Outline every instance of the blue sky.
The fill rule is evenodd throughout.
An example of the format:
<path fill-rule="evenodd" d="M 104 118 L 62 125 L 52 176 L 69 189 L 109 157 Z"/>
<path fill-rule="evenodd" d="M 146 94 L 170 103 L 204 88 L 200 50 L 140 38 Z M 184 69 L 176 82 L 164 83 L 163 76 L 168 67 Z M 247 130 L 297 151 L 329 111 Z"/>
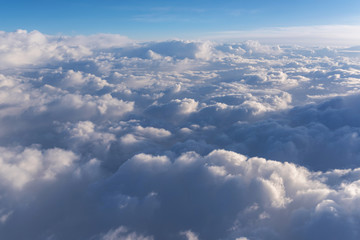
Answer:
<path fill-rule="evenodd" d="M 212 1 L 198 0 L 167 1 L 161 0 L 154 1 L 144 0 L 71 0 L 38 0 L 32 1 L 14 0 L 12 1 L 1 1 L 0 16 L 0 30 L 7 31 L 13 31 L 17 29 L 36 30 L 50 34 L 64 34 L 68 35 L 106 33 L 113 33 L 125 35 L 135 39 L 195 38 L 216 32 L 231 31 L 245 31 L 262 28 L 325 25 L 360 25 L 360 0 L 354 0 L 277 0 L 273 1 L 265 0 L 216 0 Z"/>

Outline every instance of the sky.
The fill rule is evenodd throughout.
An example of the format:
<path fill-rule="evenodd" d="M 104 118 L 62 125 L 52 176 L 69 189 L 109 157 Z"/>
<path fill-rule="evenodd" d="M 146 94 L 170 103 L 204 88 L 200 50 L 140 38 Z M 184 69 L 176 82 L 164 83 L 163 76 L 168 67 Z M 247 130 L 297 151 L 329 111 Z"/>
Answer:
<path fill-rule="evenodd" d="M 360 42 L 359 1 L 125 1 L 15 1 L 0 3 L 0 239 L 13 240 L 238 240 L 360 240 Z"/>
<path fill-rule="evenodd" d="M 245 31 L 268 28 L 329 25 L 360 25 L 360 18 L 359 14 L 360 2 L 356 0 L 346 0 L 342 1 L 334 0 L 295 0 L 291 1 L 279 0 L 272 1 L 262 0 L 255 0 L 251 1 L 243 0 L 207 1 L 203 0 L 189 1 L 164 1 L 160 0 L 154 1 L 140 0 L 128 1 L 122 0 L 118 1 L 112 0 L 97 1 L 93 0 L 78 0 L 70 1 L 40 0 L 28 1 L 22 0 L 6 1 L 2 0 L 0 12 L 0 29 L 6 31 L 13 31 L 17 29 L 36 30 L 49 34 L 61 34 L 68 35 L 106 33 L 122 34 L 136 40 L 162 40 L 176 38 L 197 39 L 206 36 L 219 36 L 218 32 L 231 31 Z"/>

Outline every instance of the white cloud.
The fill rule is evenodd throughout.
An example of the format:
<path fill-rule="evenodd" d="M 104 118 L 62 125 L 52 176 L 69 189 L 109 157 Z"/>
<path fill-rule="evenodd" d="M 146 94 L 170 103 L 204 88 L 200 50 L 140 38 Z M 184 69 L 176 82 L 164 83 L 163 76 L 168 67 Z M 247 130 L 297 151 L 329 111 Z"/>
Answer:
<path fill-rule="evenodd" d="M 301 34 L 318 32 L 314 36 L 324 36 L 332 30 L 342 29 L 322 27 L 315 28 L 273 29 L 258 35 L 257 41 L 226 43 L 203 41 L 173 41 L 136 43 L 118 35 L 68 36 L 49 36 L 36 31 L 0 32 L 0 222 L 0 239 L 7 239 L 226 239 L 329 239 L 358 239 L 360 190 L 359 149 L 360 140 L 359 87 L 360 69 L 358 48 L 286 46 L 282 45 L 269 46 L 260 43 L 262 36 L 297 36 L 301 40 Z"/>
<path fill-rule="evenodd" d="M 321 219 L 324 213 L 338 216 L 334 221 L 342 221 L 348 217 L 359 220 L 360 216 L 358 211 L 352 211 L 359 199 L 358 182 L 359 176 L 351 180 L 347 177 L 342 176 L 341 187 L 337 185 L 331 186 L 326 183 L 330 173 L 312 172 L 302 167 L 289 163 L 283 163 L 257 158 L 248 158 L 237 153 L 221 150 L 217 150 L 204 157 L 198 155 L 194 153 L 185 153 L 172 163 L 165 157 L 154 156 L 139 154 L 121 167 L 111 181 L 104 183 L 112 185 L 118 182 L 128 182 L 129 186 L 122 184 L 119 190 L 122 194 L 126 193 L 139 198 L 146 198 L 150 192 L 157 192 L 155 196 L 161 204 L 157 206 L 156 212 L 148 212 L 153 220 L 153 226 L 167 226 L 160 231 L 149 229 L 143 217 L 136 217 L 130 225 L 142 231 L 150 231 L 155 237 L 173 233 L 170 229 L 178 229 L 185 228 L 191 224 L 193 231 L 182 231 L 183 235 L 190 239 L 215 239 L 232 237 L 237 238 L 245 235 L 250 239 L 267 238 L 274 234 L 281 239 L 293 238 L 299 234 L 306 236 L 328 236 L 322 229 L 314 230 L 315 225 L 328 226 L 328 219 Z M 356 230 L 357 226 L 354 222 L 347 227 L 350 231 Z M 259 231 L 265 227 L 272 233 Z M 161 217 L 170 213 L 171 219 Z M 350 170 L 346 173 L 356 173 L 359 170 Z M 353 233 L 349 239 L 355 239 L 357 235 Z M 139 212 L 142 207 L 139 200 L 138 204 Z M 302 219 L 296 220 L 303 211 Z M 127 212 L 123 207 L 119 212 Z M 318 222 L 312 222 L 319 217 Z M 221 174 L 217 173 L 221 168 Z M 294 232 L 294 228 L 300 230 Z M 178 187 L 171 190 L 174 186 Z"/>
<path fill-rule="evenodd" d="M 180 234 L 185 236 L 187 239 L 188 240 L 198 240 L 198 236 L 194 233 L 192 231 L 188 230 L 188 231 L 181 232 Z"/>
<path fill-rule="evenodd" d="M 57 175 L 67 170 L 72 168 L 73 164 L 78 158 L 74 153 L 56 148 L 47 150 L 43 152 L 35 148 L 17 149 L 9 149 L 2 147 L 0 149 L 1 154 L 0 161 L 0 177 L 3 181 L 3 186 L 9 185 L 16 189 L 20 189 L 30 182 L 39 179 L 50 180 L 54 179 Z"/>
<path fill-rule="evenodd" d="M 49 61 L 66 60 L 64 59 L 71 58 L 80 59 L 81 57 L 90 55 L 91 53 L 90 49 L 80 46 L 71 47 L 63 44 L 55 39 L 49 39 L 49 37 L 37 31 L 28 32 L 24 30 L 20 30 L 10 33 L 0 32 L 0 52 L 2 68 L 26 65 L 34 65 L 47 63 Z"/>
<path fill-rule="evenodd" d="M 95 126 L 92 122 L 88 121 L 81 121 L 76 124 L 73 128 L 69 129 L 72 138 L 79 139 L 82 141 L 92 141 L 90 142 L 98 141 L 102 142 L 105 144 L 115 140 L 115 136 L 113 134 L 107 133 L 103 133 L 95 131 Z"/>
<path fill-rule="evenodd" d="M 75 46 L 78 45 L 87 47 L 91 49 L 100 49 L 117 48 L 127 46 L 132 46 L 136 44 L 131 40 L 125 36 L 123 36 L 115 34 L 95 34 L 97 35 L 83 36 L 75 36 L 73 37 L 63 36 L 61 40 L 63 40 L 66 44 Z"/>
<path fill-rule="evenodd" d="M 73 37 L 63 36 L 55 36 L 45 35 L 35 30 L 30 32 L 23 30 L 18 30 L 14 32 L 9 33 L 5 32 L 0 32 L 0 52 L 2 68 L 13 67 L 27 65 L 47 64 L 52 61 L 65 61 L 73 59 L 78 60 L 84 57 L 92 54 L 92 49 L 115 47 L 121 47 L 133 44 L 132 41 L 125 37 L 117 35 L 105 34 L 101 34 L 90 36 L 77 36 Z"/>
<path fill-rule="evenodd" d="M 114 230 L 111 230 L 102 237 L 101 240 L 151 240 L 154 238 L 141 235 L 139 235 L 135 232 L 128 232 L 130 231 L 126 228 L 122 226 L 120 226 L 120 227 Z"/>
<path fill-rule="evenodd" d="M 66 74 L 64 78 L 62 79 L 62 83 L 65 88 L 73 87 L 81 89 L 85 89 L 87 84 L 90 90 L 100 90 L 109 85 L 106 81 L 92 74 L 85 74 L 85 77 L 82 72 L 78 71 L 69 70 Z"/>
<path fill-rule="evenodd" d="M 303 44 L 311 46 L 337 45 L 344 46 L 354 45 L 358 44 L 360 37 L 358 33 L 360 29 L 360 26 L 354 25 L 320 25 L 316 26 L 303 26 L 267 28 L 259 29 L 256 30 L 232 31 L 221 32 L 210 34 L 204 38 L 209 39 L 213 39 L 237 41 L 242 41 L 250 39 L 257 40 L 265 43 L 280 44 Z"/>
<path fill-rule="evenodd" d="M 63 96 L 62 95 L 54 110 L 54 114 L 58 114 L 60 112 L 65 112 L 65 114 L 77 114 L 75 116 L 85 120 L 92 117 L 96 117 L 113 118 L 120 117 L 125 114 L 132 111 L 134 107 L 134 102 L 126 102 L 122 100 L 117 99 L 108 94 L 99 97 L 97 96 L 92 96 L 88 94 L 84 95 L 76 94 L 67 94 Z"/>
<path fill-rule="evenodd" d="M 168 131 L 164 129 L 160 129 L 152 127 L 145 127 L 145 128 L 141 126 L 137 126 L 136 128 L 135 126 L 135 130 L 137 134 L 142 135 L 146 137 L 153 138 L 165 138 L 171 136 L 171 132 Z"/>

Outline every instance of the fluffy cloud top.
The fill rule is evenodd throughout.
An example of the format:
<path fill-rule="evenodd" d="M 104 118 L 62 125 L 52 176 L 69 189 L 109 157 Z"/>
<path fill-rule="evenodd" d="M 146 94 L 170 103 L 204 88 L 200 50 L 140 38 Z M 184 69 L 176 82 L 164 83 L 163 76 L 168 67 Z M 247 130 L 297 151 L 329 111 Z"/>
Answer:
<path fill-rule="evenodd" d="M 222 239 L 234 239 L 245 236 L 249 239 L 305 239 L 332 238 L 336 233 L 339 237 L 346 233 L 347 239 L 358 239 L 357 226 L 360 219 L 359 211 L 356 210 L 359 199 L 359 169 L 341 171 L 337 170 L 326 172 L 311 172 L 305 168 L 287 162 L 283 163 L 255 157 L 249 159 L 243 155 L 223 150 L 214 150 L 204 158 L 193 152 L 184 153 L 173 161 L 165 156 L 155 156 L 143 154 L 138 154 L 122 165 L 114 175 L 98 189 L 106 195 L 103 189 L 109 188 L 121 193 L 121 200 L 117 200 L 119 205 L 119 221 L 143 232 L 148 232 L 156 238 L 170 238 L 174 233 L 179 232 L 179 240 L 187 228 L 196 233 L 185 233 L 188 239 Z M 106 198 L 116 204 L 116 200 L 110 200 L 111 196 L 103 196 Z M 327 226 L 331 226 L 333 230 L 323 231 Z"/>
<path fill-rule="evenodd" d="M 2 147 L 0 150 L 1 154 L 0 163 L 0 177 L 3 183 L 2 184 L 4 188 L 9 185 L 17 189 L 21 189 L 24 185 L 33 180 L 39 179 L 50 180 L 55 178 L 59 174 L 72 166 L 77 157 L 74 153 L 60 149 L 51 149 L 47 150 L 43 153 L 35 148 L 27 148 L 22 151 L 15 149 L 13 150 Z"/>
<path fill-rule="evenodd" d="M 0 239 L 97 239 L 101 240 L 138 239 L 146 240 L 179 239 L 197 240 L 206 239 L 232 239 L 249 240 L 274 239 L 359 239 L 360 159 L 360 114 L 359 109 L 360 69 L 358 47 L 346 48 L 283 46 L 270 46 L 251 41 L 227 44 L 204 41 L 174 41 L 136 43 L 119 35 L 69 36 L 49 36 L 36 31 L 28 32 L 20 30 L 10 33 L 0 31 Z"/>

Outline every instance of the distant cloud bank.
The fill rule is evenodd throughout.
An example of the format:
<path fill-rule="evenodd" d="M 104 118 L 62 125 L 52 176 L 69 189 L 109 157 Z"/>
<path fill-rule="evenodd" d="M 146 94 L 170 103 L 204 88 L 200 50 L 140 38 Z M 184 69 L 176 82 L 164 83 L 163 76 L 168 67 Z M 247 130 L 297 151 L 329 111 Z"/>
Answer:
<path fill-rule="evenodd" d="M 15 32 L 0 32 L 0 239 L 79 240 L 120 240 L 124 239 L 153 240 L 179 239 L 196 240 L 226 239 L 237 240 L 285 239 L 359 239 L 360 212 L 358 207 L 360 202 L 360 55 L 358 46 L 344 47 L 285 45 L 265 45 L 257 41 L 241 41 L 229 44 L 212 41 L 190 41 L 136 42 L 123 36 L 103 34 L 88 36 L 57 36 L 19 30 Z M 307 33 L 330 39 L 329 29 L 320 26 L 318 30 L 313 29 Z M 294 28 L 294 32 L 306 33 L 306 29 Z M 283 31 L 277 28 L 275 36 Z M 269 37 L 274 32 L 264 32 Z"/>
<path fill-rule="evenodd" d="M 261 29 L 237 31 L 227 31 L 214 33 L 210 33 L 203 38 L 208 39 L 227 41 L 242 41 L 250 39 L 260 41 L 269 44 L 297 44 L 311 46 L 322 46 L 326 45 L 337 46 L 345 46 L 358 45 L 360 41 L 360 25 L 318 25 L 316 26 L 305 26 L 283 27 L 261 28 Z"/>

